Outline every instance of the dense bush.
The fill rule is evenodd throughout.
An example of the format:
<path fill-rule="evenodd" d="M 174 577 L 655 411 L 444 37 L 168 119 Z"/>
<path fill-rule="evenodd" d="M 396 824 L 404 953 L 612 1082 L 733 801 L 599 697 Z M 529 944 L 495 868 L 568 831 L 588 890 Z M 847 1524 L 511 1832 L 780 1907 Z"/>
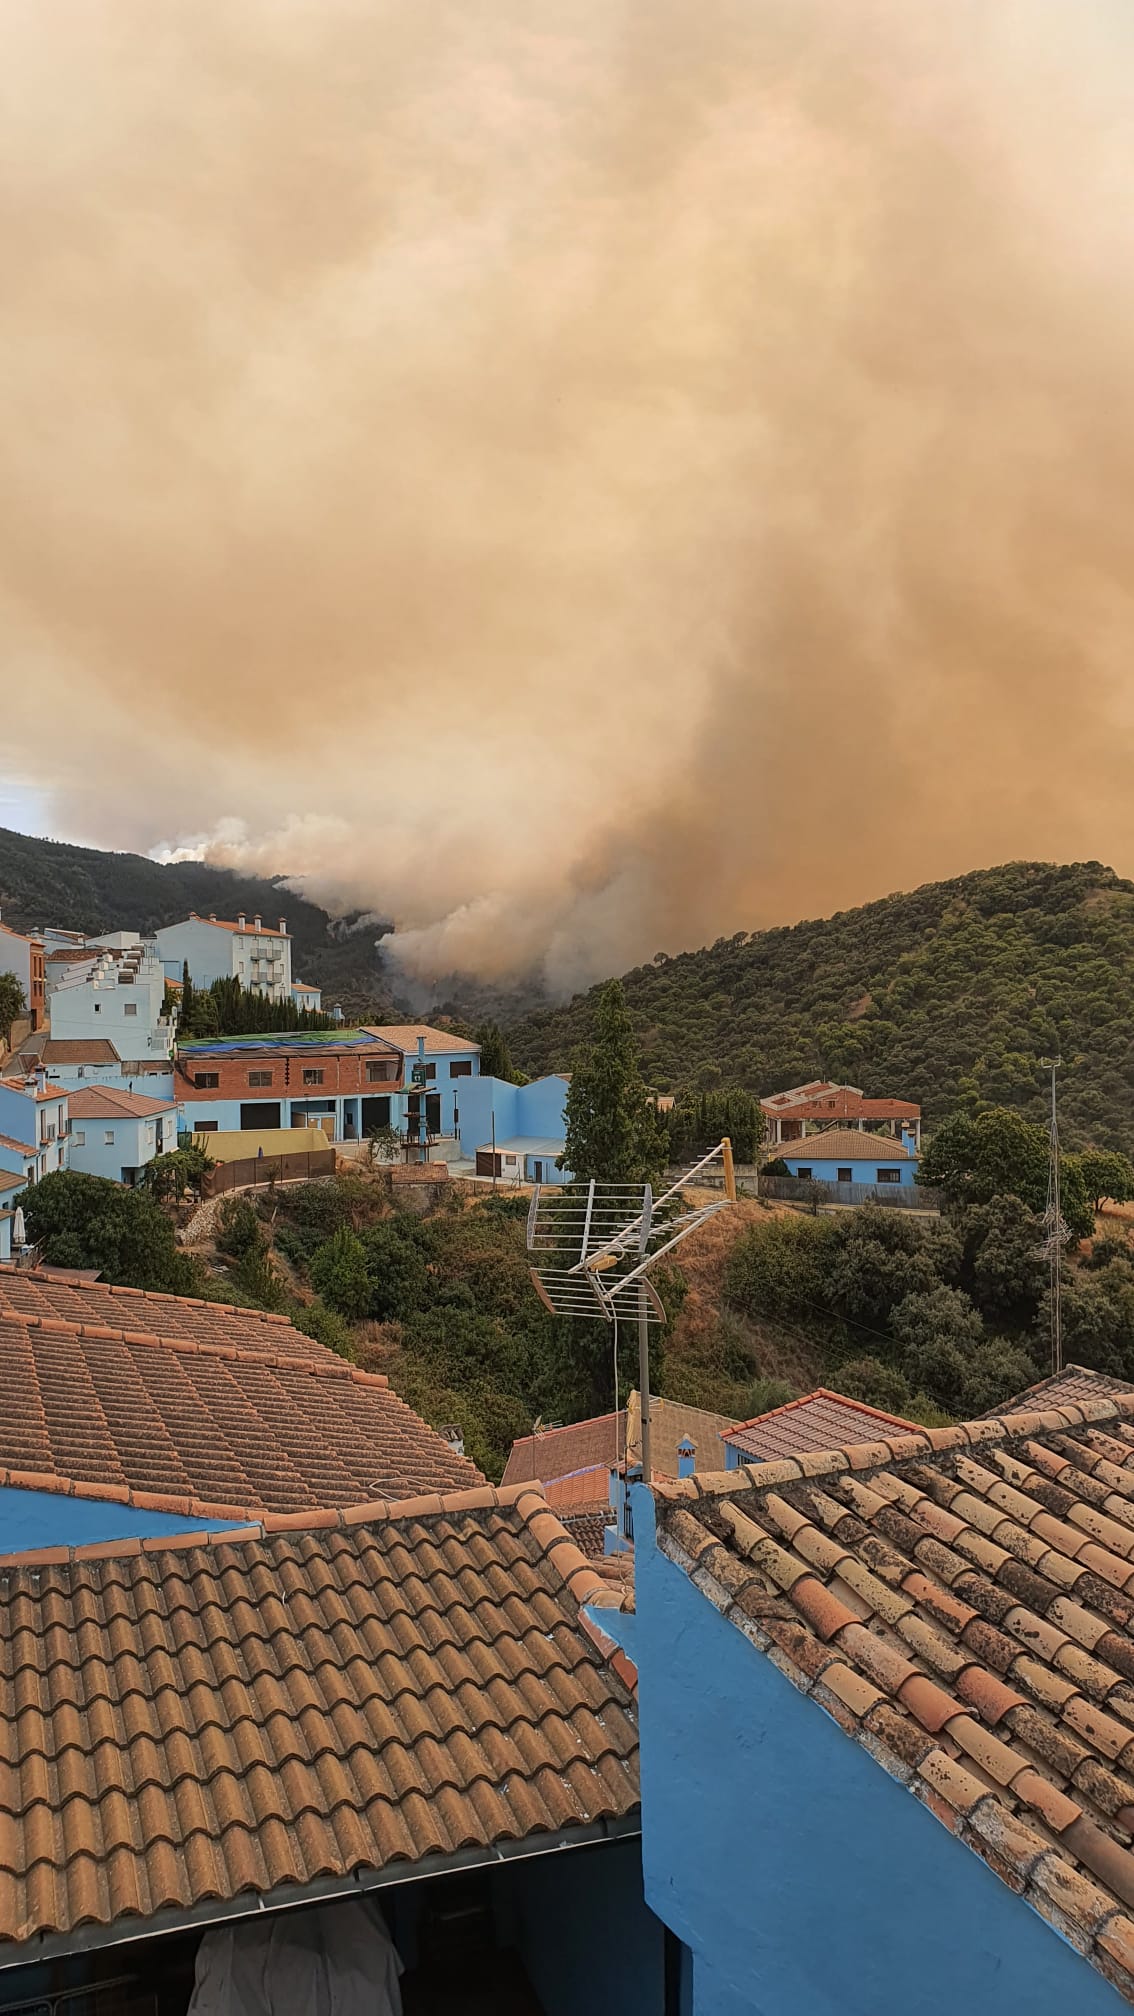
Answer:
<path fill-rule="evenodd" d="M 30 1240 L 42 1245 L 47 1262 L 62 1267 L 97 1267 L 108 1282 L 161 1292 L 201 1294 L 204 1276 L 199 1264 L 177 1249 L 172 1224 L 145 1188 L 127 1189 L 107 1179 L 66 1170 L 54 1172 L 20 1195 Z"/>

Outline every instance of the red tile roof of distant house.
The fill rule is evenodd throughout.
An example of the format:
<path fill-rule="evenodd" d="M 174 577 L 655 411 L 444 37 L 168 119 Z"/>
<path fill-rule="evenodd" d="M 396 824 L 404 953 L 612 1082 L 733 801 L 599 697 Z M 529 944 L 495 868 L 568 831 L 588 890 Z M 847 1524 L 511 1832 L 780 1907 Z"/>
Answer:
<path fill-rule="evenodd" d="M 651 1394 L 651 1466 L 655 1475 L 666 1477 L 679 1476 L 679 1446 L 687 1439 L 693 1444 L 695 1465 L 698 1470 L 721 1470 L 725 1460 L 721 1437 L 736 1425 L 732 1417 Z M 640 1394 L 635 1388 L 628 1397 L 626 1437 L 626 1460 L 630 1465 L 641 1464 Z"/>
<path fill-rule="evenodd" d="M 0 1147 L 16 1150 L 29 1159 L 36 1155 L 37 1150 L 34 1144 L 17 1140 L 0 1133 Z"/>
<path fill-rule="evenodd" d="M 30 933 L 23 933 L 15 930 L 7 924 L 0 922 L 0 935 L 16 938 L 37 947 L 42 947 L 45 941 L 37 935 Z"/>
<path fill-rule="evenodd" d="M 595 1488 L 595 1472 L 608 1472 L 622 1457 L 625 1448 L 626 1410 L 553 1428 L 534 1429 L 530 1435 L 515 1440 L 504 1472 L 504 1484 L 538 1480 L 548 1483 L 575 1477 L 588 1477 L 591 1486 L 580 1492 L 579 1502 L 597 1501 L 608 1496 L 607 1487 Z"/>
<path fill-rule="evenodd" d="M 3 1077 L 0 1082 L 9 1090 L 40 1101 L 53 1101 L 69 1097 L 67 1090 L 57 1084 L 48 1084 L 40 1086 L 29 1077 Z"/>
<path fill-rule="evenodd" d="M 44 1066 L 105 1065 L 115 1066 L 120 1062 L 119 1052 L 109 1039 L 69 1039 L 53 1038 L 44 1032 L 34 1032 L 17 1051 L 17 1060 L 32 1059 Z"/>
<path fill-rule="evenodd" d="M 1119 1394 L 936 1429 L 891 1430 L 864 1443 L 789 1457 L 721 1476 L 656 1485 L 659 1544 L 748 1641 L 995 1871 L 1134 2001 L 1134 1394 Z"/>
<path fill-rule="evenodd" d="M 155 1916 L 189 1925 L 236 1901 L 301 1904 L 332 1885 L 357 1892 L 359 1875 L 403 1866 L 406 1878 L 535 1851 L 640 1830 L 633 1669 L 582 1614 L 582 1604 L 617 1602 L 617 1593 L 585 1558 L 534 1487 L 467 1490 L 212 1533 L 44 1552 L 7 1565 L 0 1581 L 0 1627 L 8 1686 L 21 1714 L 18 1758 L 9 1758 L 0 1837 L 0 1942 L 25 1942 L 36 1960 L 70 1948 L 77 1928 L 144 1933 Z"/>
<path fill-rule="evenodd" d="M 1112 1374 L 1070 1363 L 1060 1372 L 1048 1376 L 994 1409 L 988 1410 L 989 1416 L 1030 1409 L 1062 1406 L 1066 1401 L 1077 1402 L 1134 1393 L 1134 1384 Z"/>
<path fill-rule="evenodd" d="M 424 1039 L 426 1054 L 434 1053 L 478 1052 L 480 1047 L 476 1042 L 449 1031 L 423 1024 L 402 1025 L 364 1025 L 369 1033 L 388 1041 L 407 1054 L 407 1059 L 412 1062 L 411 1053 L 416 1051 L 419 1038 Z"/>
<path fill-rule="evenodd" d="M 29 1488 L 70 1491 L 189 1512 L 195 1516 L 302 1511 L 480 1484 L 482 1475 L 394 1394 L 383 1376 L 364 1373 L 297 1331 L 284 1318 L 95 1284 L 65 1285 L 23 1270 L 0 1268 L 0 1352 L 5 1369 L 0 1396 L 0 1481 Z"/>
<path fill-rule="evenodd" d="M 304 983 L 296 980 L 293 984 L 293 991 L 300 992 L 309 992 L 314 993 L 322 991 L 319 987 L 310 983 Z"/>
<path fill-rule="evenodd" d="M 851 1442 L 859 1442 L 873 1434 L 913 1429 L 913 1423 L 832 1391 L 821 1388 L 722 1431 L 722 1441 L 758 1463 L 809 1451 L 827 1451 Z"/>
<path fill-rule="evenodd" d="M 761 1099 L 760 1104 L 765 1110 L 778 1111 L 787 1108 L 793 1108 L 820 1094 L 832 1093 L 840 1089 L 857 1090 L 857 1088 L 839 1088 L 831 1081 L 816 1080 L 804 1085 Z"/>
<path fill-rule="evenodd" d="M 863 1132 L 856 1129 L 831 1128 L 805 1137 L 773 1146 L 773 1153 L 781 1159 L 815 1161 L 856 1162 L 900 1161 L 911 1159 L 909 1150 L 900 1142 L 890 1137 Z"/>
<path fill-rule="evenodd" d="M 239 920 L 227 920 L 191 912 L 188 921 L 200 922 L 218 928 L 251 936 L 276 936 L 287 938 L 291 935 L 287 931 L 265 925 L 247 917 L 242 924 Z"/>
<path fill-rule="evenodd" d="M 915 1103 L 892 1098 L 868 1098 L 848 1087 L 841 1088 L 792 1105 L 790 1111 L 792 1119 L 851 1121 L 919 1120 L 921 1113 L 920 1106 Z M 762 1102 L 766 1110 L 775 1102 Z"/>
<path fill-rule="evenodd" d="M 87 1086 L 71 1092 L 69 1096 L 69 1111 L 71 1119 L 119 1118 L 149 1118 L 175 1109 L 177 1103 L 171 1099 L 157 1099 L 112 1086 Z"/>

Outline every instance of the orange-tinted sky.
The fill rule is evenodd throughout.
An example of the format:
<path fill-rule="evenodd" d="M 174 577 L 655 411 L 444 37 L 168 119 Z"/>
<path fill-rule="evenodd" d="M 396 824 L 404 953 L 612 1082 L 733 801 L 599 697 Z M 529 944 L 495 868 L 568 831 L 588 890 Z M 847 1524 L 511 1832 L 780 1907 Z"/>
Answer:
<path fill-rule="evenodd" d="M 0 84 L 0 665 L 5 816 L 104 845 L 194 849 L 302 876 L 316 897 L 395 914 L 413 970 L 504 973 L 540 960 L 557 986 L 740 928 L 816 913 L 1009 856 L 1097 856 L 1134 871 L 1132 626 L 1134 450 L 1134 15 L 1119 0 L 492 0 L 192 0 L 9 0 Z"/>

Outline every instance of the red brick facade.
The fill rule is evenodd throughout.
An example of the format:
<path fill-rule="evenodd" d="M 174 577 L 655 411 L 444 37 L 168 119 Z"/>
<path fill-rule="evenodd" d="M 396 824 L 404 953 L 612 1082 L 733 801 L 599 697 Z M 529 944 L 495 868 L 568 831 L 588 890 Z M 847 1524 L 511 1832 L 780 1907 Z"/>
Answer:
<path fill-rule="evenodd" d="M 384 1044 L 338 1049 L 305 1043 L 233 1055 L 181 1055 L 177 1062 L 174 1091 L 179 1102 L 202 1102 L 331 1098 L 399 1092 L 404 1087 L 404 1058 Z M 210 1081 L 203 1086 L 195 1081 L 201 1076 Z M 313 1080 L 309 1074 L 321 1072 L 321 1079 Z"/>

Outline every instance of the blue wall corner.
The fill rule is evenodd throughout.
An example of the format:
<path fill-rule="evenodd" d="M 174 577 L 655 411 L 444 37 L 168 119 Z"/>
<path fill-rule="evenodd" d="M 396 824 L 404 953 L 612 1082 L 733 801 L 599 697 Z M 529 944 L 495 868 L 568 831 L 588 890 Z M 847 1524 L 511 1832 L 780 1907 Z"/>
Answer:
<path fill-rule="evenodd" d="M 955 2016 L 1000 2016 L 1018 2009 L 1034 2016 L 1115 2016 L 1128 2006 L 1100 1974 L 816 1704 L 802 1695 L 655 1545 L 652 1495 L 635 1491 L 637 1657 L 642 1757 L 644 1873 L 647 1902 L 693 1950 L 695 2016 Z"/>

